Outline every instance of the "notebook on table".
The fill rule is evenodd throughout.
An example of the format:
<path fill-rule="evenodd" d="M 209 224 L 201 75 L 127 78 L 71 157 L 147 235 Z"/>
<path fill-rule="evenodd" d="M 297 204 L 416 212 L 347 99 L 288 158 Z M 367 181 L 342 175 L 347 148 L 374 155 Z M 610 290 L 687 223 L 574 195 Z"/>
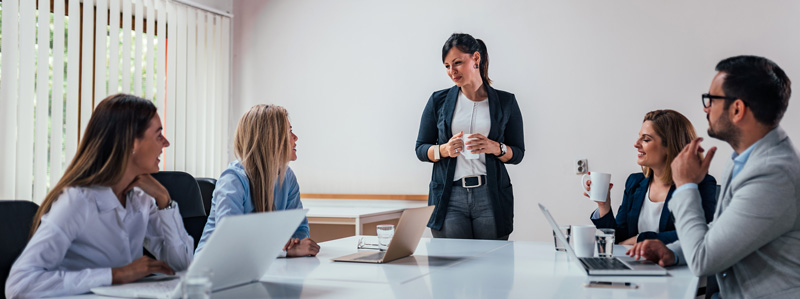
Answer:
<path fill-rule="evenodd" d="M 405 209 L 400 218 L 393 237 L 387 247 L 386 251 L 381 251 L 377 252 L 371 251 L 364 251 L 332 259 L 333 261 L 340 262 L 382 263 L 388 262 L 412 255 L 418 245 L 427 223 L 433 211 L 434 206 L 428 206 L 426 207 Z"/>
<path fill-rule="evenodd" d="M 667 270 L 660 266 L 651 262 L 643 260 L 637 260 L 631 257 L 626 256 L 606 258 L 607 257 L 578 257 L 557 224 L 547 208 L 539 202 L 539 207 L 553 229 L 559 241 L 564 244 L 568 254 L 570 255 L 570 259 L 576 262 L 586 271 L 588 275 L 642 276 L 658 276 L 667 275 Z"/>
<path fill-rule="evenodd" d="M 210 269 L 214 272 L 211 276 L 212 292 L 257 281 L 263 276 L 302 221 L 307 211 L 299 209 L 230 216 L 223 218 L 203 249 L 194 258 L 187 271 L 179 274 L 179 276 Z M 139 282 L 111 286 L 92 288 L 92 292 L 98 295 L 132 298 L 179 298 L 181 294 L 180 279 Z"/>

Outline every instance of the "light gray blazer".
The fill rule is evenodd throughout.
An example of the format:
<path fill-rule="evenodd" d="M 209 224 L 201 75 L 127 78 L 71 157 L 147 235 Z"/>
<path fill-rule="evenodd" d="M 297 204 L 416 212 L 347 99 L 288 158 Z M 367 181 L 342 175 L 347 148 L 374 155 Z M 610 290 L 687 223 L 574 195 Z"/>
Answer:
<path fill-rule="evenodd" d="M 730 180 L 733 163 L 729 164 L 723 176 L 714 219 L 710 224 L 706 224 L 699 192 L 695 189 L 682 190 L 674 194 L 668 207 L 674 216 L 679 241 L 668 245 L 677 255 L 681 263 L 686 263 L 696 276 L 716 275 L 723 298 L 800 298 L 800 159 L 785 131 L 778 126 L 762 138 L 751 153 L 747 161 L 735 179 Z"/>

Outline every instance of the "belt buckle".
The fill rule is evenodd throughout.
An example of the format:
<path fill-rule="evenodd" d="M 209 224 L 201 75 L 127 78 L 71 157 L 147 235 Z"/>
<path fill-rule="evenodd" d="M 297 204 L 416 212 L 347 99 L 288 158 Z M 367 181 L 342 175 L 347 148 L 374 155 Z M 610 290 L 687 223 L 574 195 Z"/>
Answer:
<path fill-rule="evenodd" d="M 462 187 L 466 189 L 480 187 L 482 184 L 481 176 L 479 174 L 478 176 L 464 177 L 460 180 L 462 180 Z M 467 178 L 471 178 L 474 177 L 478 179 L 478 183 L 475 185 L 473 185 L 467 186 L 466 181 Z"/>

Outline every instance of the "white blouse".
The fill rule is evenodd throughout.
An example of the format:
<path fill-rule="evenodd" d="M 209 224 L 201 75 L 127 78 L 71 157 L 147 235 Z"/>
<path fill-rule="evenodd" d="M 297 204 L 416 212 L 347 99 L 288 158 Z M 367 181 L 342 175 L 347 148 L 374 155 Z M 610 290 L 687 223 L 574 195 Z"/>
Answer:
<path fill-rule="evenodd" d="M 459 92 L 456 105 L 451 124 L 451 128 L 453 136 L 463 131 L 464 137 L 470 134 L 479 133 L 488 137 L 491 126 L 490 109 L 488 99 L 477 102 L 470 100 L 460 90 Z M 486 175 L 485 154 L 481 153 L 478 159 L 467 159 L 462 155 L 458 155 L 456 162 L 457 162 L 453 181 L 458 180 L 464 177 L 478 175 Z M 466 151 L 466 144 L 463 149 Z"/>
<path fill-rule="evenodd" d="M 638 223 L 638 229 L 639 233 L 648 232 L 652 232 L 659 233 L 659 226 L 664 205 L 665 202 L 652 202 L 650 199 L 649 186 L 643 201 L 643 204 L 640 213 Z"/>
<path fill-rule="evenodd" d="M 193 239 L 186 233 L 177 205 L 170 209 L 159 210 L 153 198 L 137 187 L 128 192 L 126 206 L 122 206 L 110 187 L 95 186 L 91 187 L 68 187 L 52 205 L 50 211 L 42 217 L 40 226 L 12 267 L 5 288 L 6 296 L 10 298 L 58 296 L 86 293 L 93 287 L 112 285 L 112 268 L 124 266 L 143 256 L 143 247 L 147 248 L 156 258 L 165 262 L 176 272 L 187 269 L 193 258 Z"/>

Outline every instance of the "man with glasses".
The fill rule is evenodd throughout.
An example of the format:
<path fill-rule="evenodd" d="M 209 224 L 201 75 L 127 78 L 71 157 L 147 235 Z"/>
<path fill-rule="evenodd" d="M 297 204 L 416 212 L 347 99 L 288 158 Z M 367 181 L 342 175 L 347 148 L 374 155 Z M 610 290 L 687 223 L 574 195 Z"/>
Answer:
<path fill-rule="evenodd" d="M 710 162 L 717 150 L 713 146 L 702 159 L 701 137 L 694 140 L 672 161 L 673 179 L 677 187 L 668 208 L 675 218 L 676 229 L 680 240 L 667 246 L 657 240 L 648 240 L 637 244 L 628 251 L 629 255 L 648 259 L 662 265 L 687 264 L 696 276 L 716 275 L 723 298 L 800 298 L 800 159 L 785 131 L 778 125 L 787 107 L 791 92 L 790 81 L 781 68 L 767 58 L 751 56 L 738 56 L 723 60 L 716 67 L 717 73 L 712 82 L 709 93 L 701 96 L 709 124 L 708 135 L 727 142 L 734 150 L 731 162 L 724 173 L 714 219 L 710 224 L 706 224 L 697 185 L 708 171 Z"/>

